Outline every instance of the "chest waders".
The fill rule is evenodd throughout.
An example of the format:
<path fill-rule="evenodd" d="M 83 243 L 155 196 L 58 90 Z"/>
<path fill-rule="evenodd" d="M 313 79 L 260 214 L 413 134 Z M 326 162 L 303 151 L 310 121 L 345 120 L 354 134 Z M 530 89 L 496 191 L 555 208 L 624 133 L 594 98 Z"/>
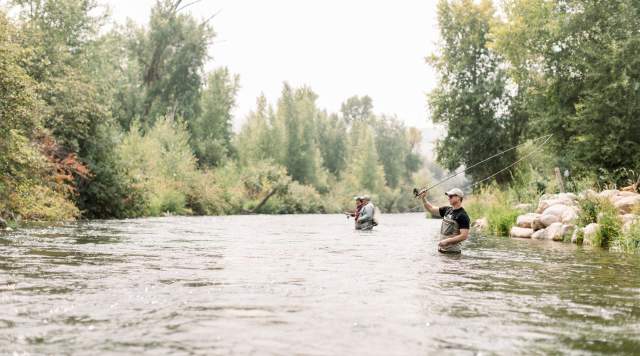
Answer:
<path fill-rule="evenodd" d="M 446 214 L 442 222 L 440 234 L 440 241 L 460 234 L 460 231 L 458 223 L 447 215 Z M 459 241 L 458 243 L 444 247 L 445 248 L 438 248 L 439 252 L 450 253 L 461 253 L 461 247 Z"/>
<path fill-rule="evenodd" d="M 376 220 L 375 217 L 376 210 L 375 206 L 372 210 L 372 215 L 371 219 L 369 219 L 360 223 L 356 223 L 356 230 L 372 230 L 374 226 L 378 225 Z"/>

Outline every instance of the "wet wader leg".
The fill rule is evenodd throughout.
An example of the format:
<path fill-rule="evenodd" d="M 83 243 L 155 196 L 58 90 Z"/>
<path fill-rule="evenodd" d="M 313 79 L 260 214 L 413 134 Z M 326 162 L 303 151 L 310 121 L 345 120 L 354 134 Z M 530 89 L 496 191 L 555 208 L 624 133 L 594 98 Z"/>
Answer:
<path fill-rule="evenodd" d="M 445 217 L 442 222 L 440 234 L 440 240 L 443 240 L 447 238 L 455 236 L 460 234 L 460 230 L 458 224 L 455 220 L 451 219 Z M 461 253 L 461 248 L 460 243 L 456 243 L 456 244 L 448 246 L 444 249 L 438 248 L 439 253 L 456 254 Z"/>
<path fill-rule="evenodd" d="M 361 230 L 365 231 L 369 231 L 372 230 L 374 225 L 373 224 L 371 221 L 366 221 L 362 223 L 361 224 Z"/>

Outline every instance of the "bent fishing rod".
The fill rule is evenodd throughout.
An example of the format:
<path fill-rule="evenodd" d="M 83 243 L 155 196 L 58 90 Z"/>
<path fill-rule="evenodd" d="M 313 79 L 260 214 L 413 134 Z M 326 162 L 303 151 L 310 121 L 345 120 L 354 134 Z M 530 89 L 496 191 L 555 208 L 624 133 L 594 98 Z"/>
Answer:
<path fill-rule="evenodd" d="M 542 136 L 530 141 L 525 142 L 497 153 L 485 159 L 470 166 L 459 172 L 448 176 L 436 183 L 423 189 L 414 188 L 413 191 L 414 196 L 417 197 L 453 178 L 468 171 L 477 166 L 502 155 L 510 151 L 514 150 L 527 144 L 530 142 L 532 143 L 544 140 L 541 144 L 526 155 L 515 161 L 513 163 L 481 180 L 463 188 L 468 188 L 476 186 L 486 181 L 511 168 L 525 159 L 529 157 L 546 145 L 553 135 L 554 134 L 547 134 L 549 135 Z"/>

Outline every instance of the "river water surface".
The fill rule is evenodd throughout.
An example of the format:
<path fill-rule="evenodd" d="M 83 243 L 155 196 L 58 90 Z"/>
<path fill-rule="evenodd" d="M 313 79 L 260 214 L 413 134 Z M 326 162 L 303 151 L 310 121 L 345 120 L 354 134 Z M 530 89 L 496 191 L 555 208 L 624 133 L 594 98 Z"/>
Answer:
<path fill-rule="evenodd" d="M 80 222 L 59 227 L 26 229 L 0 235 L 0 354 L 37 354 L 114 355 L 118 354 L 291 355 L 558 354 L 640 354 L 640 259 L 636 256 L 589 250 L 567 244 L 475 237 L 465 244 L 463 256 L 447 256 L 436 253 L 438 220 L 426 220 L 422 214 L 383 215 L 379 229 L 371 233 L 353 231 L 352 221 L 338 215 L 179 217 L 115 221 Z"/>

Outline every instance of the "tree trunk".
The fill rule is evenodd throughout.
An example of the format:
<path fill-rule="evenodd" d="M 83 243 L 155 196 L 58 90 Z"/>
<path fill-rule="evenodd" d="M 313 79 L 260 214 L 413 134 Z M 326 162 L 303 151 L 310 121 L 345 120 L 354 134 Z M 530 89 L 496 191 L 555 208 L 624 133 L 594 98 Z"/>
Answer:
<path fill-rule="evenodd" d="M 262 208 L 270 198 L 277 193 L 278 189 L 276 188 L 275 188 L 265 196 L 255 208 L 250 211 L 251 214 L 255 214 L 260 208 Z"/>

